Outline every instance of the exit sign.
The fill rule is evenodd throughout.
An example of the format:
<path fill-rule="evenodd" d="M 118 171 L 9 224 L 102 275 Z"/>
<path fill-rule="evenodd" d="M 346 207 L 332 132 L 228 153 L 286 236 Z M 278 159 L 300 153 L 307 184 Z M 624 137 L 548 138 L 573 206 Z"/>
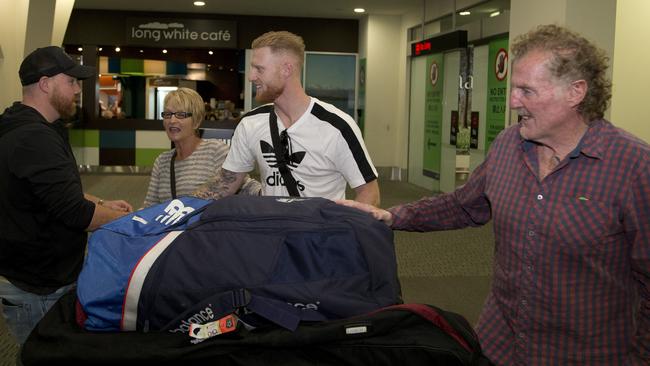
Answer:
<path fill-rule="evenodd" d="M 463 30 L 459 30 L 437 36 L 432 38 L 417 42 L 411 43 L 411 57 L 415 57 L 425 55 L 437 53 L 439 52 L 467 47 L 467 31 Z"/>
<path fill-rule="evenodd" d="M 412 56 L 418 56 L 422 54 L 424 52 L 429 53 L 426 51 L 431 51 L 431 41 L 427 40 L 428 41 L 424 41 L 418 42 L 413 45 L 413 49 Z"/>

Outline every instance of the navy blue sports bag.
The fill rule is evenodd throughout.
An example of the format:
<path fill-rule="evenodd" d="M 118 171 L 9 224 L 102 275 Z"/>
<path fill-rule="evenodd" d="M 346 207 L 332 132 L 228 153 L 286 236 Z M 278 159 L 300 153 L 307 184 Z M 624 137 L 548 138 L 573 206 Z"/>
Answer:
<path fill-rule="evenodd" d="M 295 329 L 301 321 L 316 321 L 349 317 L 401 302 L 392 230 L 365 213 L 319 198 L 233 196 L 211 202 L 185 197 L 126 216 L 103 227 L 90 237 L 88 256 L 78 282 L 78 298 L 85 314 L 85 327 L 90 330 L 162 330 L 185 333 L 189 332 L 191 325 L 211 323 L 234 313 L 247 324 L 256 325 L 271 321 L 288 329 Z M 162 225 L 156 218 L 167 217 Z"/>

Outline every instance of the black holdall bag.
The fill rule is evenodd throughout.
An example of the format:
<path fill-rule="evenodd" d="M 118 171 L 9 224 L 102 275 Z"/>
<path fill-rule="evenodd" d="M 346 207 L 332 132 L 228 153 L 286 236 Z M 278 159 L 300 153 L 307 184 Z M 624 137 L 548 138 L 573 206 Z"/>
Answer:
<path fill-rule="evenodd" d="M 90 332 L 79 326 L 75 316 L 76 296 L 73 291 L 62 297 L 38 324 L 21 349 L 21 361 L 24 366 L 47 365 L 176 365 L 197 361 L 221 366 L 240 365 L 347 365 L 351 366 L 426 365 L 492 365 L 482 353 L 476 335 L 463 316 L 428 305 L 416 304 L 395 305 L 356 317 L 319 322 L 302 322 L 294 332 L 272 324 L 249 331 L 238 321 L 231 332 L 208 338 L 198 343 L 192 343 L 186 334 L 163 332 Z"/>

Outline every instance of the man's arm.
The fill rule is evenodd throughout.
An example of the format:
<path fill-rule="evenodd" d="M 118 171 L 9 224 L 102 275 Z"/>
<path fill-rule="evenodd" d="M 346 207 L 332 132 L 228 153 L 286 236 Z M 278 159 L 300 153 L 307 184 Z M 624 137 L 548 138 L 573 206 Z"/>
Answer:
<path fill-rule="evenodd" d="M 90 194 L 84 193 L 84 197 L 95 204 L 95 209 L 91 221 L 85 231 L 93 231 L 105 224 L 129 213 L 133 211 L 131 205 L 125 201 L 121 200 L 109 201 L 105 201 L 97 197 Z"/>
<path fill-rule="evenodd" d="M 363 203 L 369 204 L 374 206 L 378 206 L 380 202 L 380 193 L 378 183 L 376 178 L 375 180 L 354 188 L 356 194 L 354 200 Z"/>
<path fill-rule="evenodd" d="M 235 194 L 243 184 L 247 174 L 246 172 L 239 173 L 233 172 L 223 168 L 221 168 L 213 180 L 204 184 L 191 194 L 193 196 L 204 199 L 218 199 Z"/>

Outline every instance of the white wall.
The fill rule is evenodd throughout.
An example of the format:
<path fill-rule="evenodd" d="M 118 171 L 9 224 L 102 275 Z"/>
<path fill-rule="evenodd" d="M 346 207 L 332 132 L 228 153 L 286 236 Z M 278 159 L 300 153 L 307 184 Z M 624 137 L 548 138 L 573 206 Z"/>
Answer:
<path fill-rule="evenodd" d="M 36 1 L 29 1 L 29 5 L 27 21 L 27 31 L 24 48 L 24 54 L 27 55 L 36 49 L 40 47 L 51 45 L 52 37 L 52 31 L 56 6 L 56 0 L 38 0 Z"/>
<path fill-rule="evenodd" d="M 516 0 L 511 1 L 510 18 L 509 38 L 511 42 L 518 36 L 527 32 L 537 25 L 542 24 L 564 24 L 566 16 L 566 0 L 546 0 L 542 1 L 536 0 Z"/>
<path fill-rule="evenodd" d="M 0 62 L 0 79 L 2 82 L 0 89 L 0 113 L 14 101 L 20 100 L 22 96 L 22 89 L 18 75 L 19 66 L 23 58 L 29 0 L 0 0 L 0 36 L 0 49 L 1 53 Z"/>
<path fill-rule="evenodd" d="M 57 0 L 56 3 L 54 18 L 54 23 L 52 29 L 51 41 L 50 45 L 62 46 L 64 37 L 68 24 L 75 0 Z"/>
<path fill-rule="evenodd" d="M 402 100 L 403 93 L 399 94 L 400 84 L 402 89 L 404 83 L 400 66 L 400 54 L 399 49 L 405 47 L 401 31 L 401 17 L 397 16 L 369 15 L 367 19 L 367 41 L 365 46 L 367 55 L 366 74 L 366 105 L 365 128 L 365 141 L 375 166 L 384 167 L 397 166 L 396 157 L 401 148 L 398 143 L 405 132 L 405 122 L 398 117 L 399 110 L 403 109 Z"/>
<path fill-rule="evenodd" d="M 365 58 L 367 57 L 368 25 L 368 17 L 364 17 L 359 20 L 359 34 L 358 51 L 359 59 Z"/>
<path fill-rule="evenodd" d="M 50 45 L 61 46 L 75 0 L 0 0 L 0 79 L 2 83 L 0 90 L 0 112 L 13 102 L 22 99 L 22 88 L 18 74 L 19 67 L 25 55 L 37 48 Z"/>
<path fill-rule="evenodd" d="M 649 99 L 647 90 L 650 83 L 650 50 L 647 46 L 650 24 L 648 17 L 650 13 L 650 2 L 646 0 L 626 0 L 617 2 L 616 19 L 616 28 L 613 73 L 613 93 L 611 109 L 611 119 L 613 123 L 650 143 L 650 125 L 648 121 L 648 104 Z"/>

